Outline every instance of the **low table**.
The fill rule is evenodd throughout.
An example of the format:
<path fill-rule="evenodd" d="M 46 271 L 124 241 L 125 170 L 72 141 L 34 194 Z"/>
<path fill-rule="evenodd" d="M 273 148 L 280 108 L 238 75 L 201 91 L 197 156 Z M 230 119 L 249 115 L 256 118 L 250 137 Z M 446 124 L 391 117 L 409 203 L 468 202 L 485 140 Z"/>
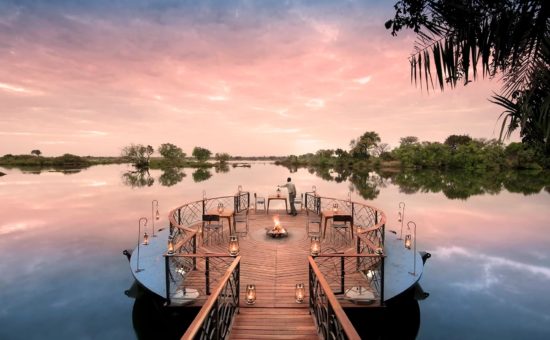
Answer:
<path fill-rule="evenodd" d="M 269 208 L 271 199 L 272 200 L 284 200 L 285 204 L 285 212 L 288 212 L 288 204 L 287 197 L 285 196 L 279 195 L 269 195 L 268 197 L 267 210 L 267 214 L 269 214 Z"/>

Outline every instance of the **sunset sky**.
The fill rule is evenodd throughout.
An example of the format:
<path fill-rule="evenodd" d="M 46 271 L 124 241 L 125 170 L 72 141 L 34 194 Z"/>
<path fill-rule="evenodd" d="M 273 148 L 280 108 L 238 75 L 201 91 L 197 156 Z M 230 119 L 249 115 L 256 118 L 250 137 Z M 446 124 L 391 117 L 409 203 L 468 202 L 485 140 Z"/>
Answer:
<path fill-rule="evenodd" d="M 396 147 L 400 137 L 412 135 L 424 140 L 443 141 L 449 134 L 467 134 L 476 138 L 498 138 L 500 109 L 487 99 L 500 88 L 498 80 L 480 80 L 465 87 L 428 94 L 410 84 L 408 56 L 414 45 L 414 34 L 405 31 L 393 38 L 383 23 L 393 16 L 393 1 L 203 1 L 177 1 L 117 0 L 71 1 L 67 0 L 17 1 L 0 1 L 0 154 L 27 154 L 39 148 L 45 156 L 73 153 L 80 155 L 119 155 L 122 147 L 131 143 L 149 144 L 156 148 L 162 143 L 173 142 L 189 154 L 194 146 L 206 147 L 214 152 L 227 152 L 233 155 L 285 155 L 312 152 L 322 148 L 349 148 L 349 141 L 367 131 L 376 131 L 384 142 Z"/>

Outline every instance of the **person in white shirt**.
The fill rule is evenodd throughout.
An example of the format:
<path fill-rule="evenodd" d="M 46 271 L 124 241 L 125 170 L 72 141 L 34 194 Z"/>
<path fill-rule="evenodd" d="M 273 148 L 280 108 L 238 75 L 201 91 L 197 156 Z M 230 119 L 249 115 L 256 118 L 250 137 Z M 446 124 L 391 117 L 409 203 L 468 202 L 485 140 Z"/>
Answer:
<path fill-rule="evenodd" d="M 287 179 L 287 183 L 283 185 L 278 185 L 278 187 L 286 187 L 288 191 L 289 195 L 289 199 L 291 211 L 290 212 L 291 215 L 296 216 L 297 212 L 294 205 L 294 201 L 296 196 L 296 190 L 295 185 L 291 182 L 291 178 L 289 176 Z"/>

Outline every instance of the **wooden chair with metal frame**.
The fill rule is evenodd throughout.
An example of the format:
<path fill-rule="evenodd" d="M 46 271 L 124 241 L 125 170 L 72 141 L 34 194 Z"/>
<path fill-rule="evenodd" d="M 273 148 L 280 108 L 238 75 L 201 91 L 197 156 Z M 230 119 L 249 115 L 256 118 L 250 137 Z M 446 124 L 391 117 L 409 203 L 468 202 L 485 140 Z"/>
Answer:
<path fill-rule="evenodd" d="M 235 214 L 234 219 L 235 233 L 239 234 L 240 233 L 244 234 L 248 234 L 249 228 L 249 209 L 247 208 L 242 211 L 238 213 Z M 237 229 L 237 228 L 239 224 L 244 224 L 245 226 L 245 230 L 243 231 Z"/>
<path fill-rule="evenodd" d="M 219 242 L 221 235 L 221 239 L 224 240 L 223 229 L 223 224 L 220 220 L 220 215 L 215 215 L 204 214 L 202 217 L 202 230 L 203 244 L 209 243 L 210 240 L 211 242 L 216 234 Z"/>
<path fill-rule="evenodd" d="M 266 206 L 266 201 L 265 197 L 259 197 L 255 192 L 254 194 L 254 209 L 256 213 L 257 211 L 257 205 L 263 205 L 263 208 L 266 213 L 267 213 Z"/>
<path fill-rule="evenodd" d="M 350 233 L 350 241 L 353 240 L 353 219 L 351 215 L 334 215 L 331 226 L 333 231 L 343 236 L 347 243 L 347 236 L 348 230 Z"/>
<path fill-rule="evenodd" d="M 294 200 L 294 204 L 297 205 L 295 204 L 300 204 L 300 211 L 303 210 L 304 199 L 304 195 L 302 192 L 302 195 L 301 193 L 299 197 L 298 194 Z"/>
<path fill-rule="evenodd" d="M 306 223 L 306 230 L 308 237 L 310 234 L 310 224 L 317 224 L 318 226 L 318 231 L 314 232 L 313 233 L 321 237 L 321 233 L 322 229 L 321 230 L 322 220 L 321 215 L 312 210 L 306 208 L 306 216 L 307 214 Z"/>

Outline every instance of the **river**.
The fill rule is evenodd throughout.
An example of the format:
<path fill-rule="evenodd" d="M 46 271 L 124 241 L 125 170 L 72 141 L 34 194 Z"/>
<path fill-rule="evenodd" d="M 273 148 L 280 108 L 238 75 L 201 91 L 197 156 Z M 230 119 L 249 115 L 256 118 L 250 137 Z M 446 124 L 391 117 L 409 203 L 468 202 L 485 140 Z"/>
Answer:
<path fill-rule="evenodd" d="M 76 171 L 31 171 L 1 168 L 7 175 L 0 178 L 0 274 L 0 339 L 136 339 L 139 326 L 133 323 L 134 299 L 124 293 L 132 286 L 133 278 L 122 250 L 136 247 L 138 218 L 145 217 L 151 220 L 151 200 L 158 199 L 161 217 L 156 226 L 166 226 L 169 210 L 188 201 L 201 199 L 204 190 L 209 197 L 233 194 L 240 184 L 244 190 L 266 195 L 291 176 L 299 192 L 310 191 L 313 185 L 321 195 L 346 198 L 351 189 L 353 201 L 366 202 L 385 211 L 389 222 L 385 228 L 402 232 L 397 214 L 400 201 L 405 203 L 405 234 L 408 220 L 417 224 L 417 248 L 431 253 L 420 282 L 429 297 L 419 302 L 420 312 L 419 339 L 520 339 L 550 339 L 550 176 L 546 173 L 473 174 L 428 172 L 364 174 L 338 173 L 328 169 L 289 169 L 267 163 L 255 162 L 251 166 L 204 170 L 187 169 L 166 171 L 150 170 L 148 174 L 135 174 L 128 165 L 102 165 Z"/>

